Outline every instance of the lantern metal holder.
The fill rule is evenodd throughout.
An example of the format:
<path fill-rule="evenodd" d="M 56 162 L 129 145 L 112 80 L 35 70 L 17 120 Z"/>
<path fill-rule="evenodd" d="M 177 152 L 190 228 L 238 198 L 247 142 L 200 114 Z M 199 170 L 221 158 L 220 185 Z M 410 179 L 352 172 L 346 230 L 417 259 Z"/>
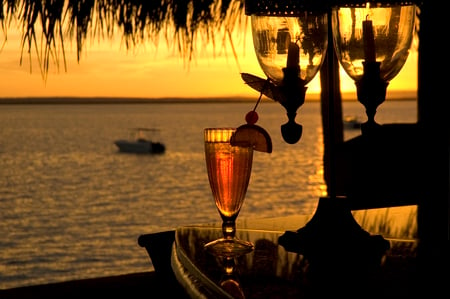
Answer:
<path fill-rule="evenodd" d="M 367 283 L 367 279 L 375 274 L 380 267 L 382 258 L 385 253 L 390 247 L 390 243 L 380 235 L 373 235 L 363 229 L 356 221 L 346 203 L 346 197 L 320 197 L 315 213 L 305 226 L 300 228 L 296 231 L 287 231 L 279 237 L 278 241 L 287 251 L 299 253 L 305 256 L 309 262 L 309 270 L 311 281 L 316 282 L 342 282 L 341 278 L 349 283 L 355 283 L 357 279 L 360 284 Z M 339 278 L 344 268 L 347 277 Z"/>
<path fill-rule="evenodd" d="M 360 103 L 364 105 L 368 120 L 360 125 L 362 134 L 374 134 L 381 125 L 375 122 L 375 117 L 378 106 L 382 104 L 385 100 L 387 87 L 389 83 L 381 78 L 380 73 L 380 62 L 365 61 L 367 62 L 363 62 L 364 73 L 361 79 L 354 82 L 357 88 L 357 98 Z"/>
<path fill-rule="evenodd" d="M 284 74 L 283 83 L 280 87 L 280 91 L 283 97 L 275 100 L 279 102 L 285 108 L 288 119 L 287 123 L 281 125 L 281 129 L 282 135 L 285 141 L 290 144 L 294 144 L 300 140 L 303 131 L 303 127 L 295 121 L 298 109 L 304 104 L 307 87 L 305 85 L 305 81 L 299 78 L 300 67 L 293 68 L 287 67 L 282 69 Z"/>
<path fill-rule="evenodd" d="M 286 123 L 281 125 L 281 131 L 284 141 L 290 144 L 296 144 L 301 138 L 303 130 L 302 125 L 296 122 L 297 110 L 304 104 L 307 87 L 305 81 L 298 76 L 300 69 L 298 65 L 295 67 L 287 67 L 282 69 L 284 75 L 281 84 L 275 84 L 269 79 L 263 79 L 247 73 L 242 73 L 241 75 L 243 79 L 249 86 L 263 94 L 269 98 L 281 104 L 285 108 L 288 119 Z"/>
<path fill-rule="evenodd" d="M 307 87 L 305 81 L 298 76 L 300 70 L 298 66 L 296 67 L 287 67 L 282 69 L 284 75 L 281 84 L 275 84 L 269 79 L 266 80 L 250 74 L 244 73 L 241 74 L 244 81 L 251 87 L 275 101 L 280 103 L 285 109 L 288 120 L 285 124 L 281 125 L 281 131 L 284 141 L 290 144 L 296 144 L 301 138 L 303 130 L 302 125 L 296 122 L 297 110 L 304 104 Z"/>

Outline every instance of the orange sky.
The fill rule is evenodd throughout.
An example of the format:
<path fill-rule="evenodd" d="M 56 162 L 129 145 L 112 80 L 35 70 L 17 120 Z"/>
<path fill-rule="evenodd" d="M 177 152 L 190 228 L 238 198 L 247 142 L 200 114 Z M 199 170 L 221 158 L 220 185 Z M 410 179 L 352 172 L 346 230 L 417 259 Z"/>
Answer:
<path fill-rule="evenodd" d="M 119 40 L 87 41 L 80 63 L 76 61 L 75 45 L 66 41 L 67 72 L 61 63 L 59 69 L 53 64 L 50 69 L 46 82 L 40 74 L 38 63 L 34 62 L 30 71 L 29 55 L 25 52 L 24 61 L 20 66 L 20 36 L 11 29 L 8 32 L 8 40 L 0 54 L 0 97 L 39 97 L 54 96 L 99 97 L 140 97 L 147 98 L 170 97 L 211 97 L 248 96 L 257 98 L 259 94 L 243 83 L 239 72 L 246 72 L 266 78 L 259 66 L 254 53 L 250 32 L 234 39 L 234 45 L 238 53 L 238 63 L 231 53 L 231 47 L 229 41 L 223 48 L 219 43 L 213 52 L 211 47 L 200 46 L 196 57 L 190 62 L 188 67 L 181 57 L 166 47 L 165 42 L 161 41 L 158 47 L 148 44 L 127 51 Z M 389 84 L 388 93 L 398 90 L 416 91 L 417 87 L 417 51 L 413 49 L 407 62 L 400 73 Z M 343 92 L 351 92 L 356 93 L 354 83 L 343 71 L 341 80 Z M 308 86 L 308 94 L 319 93 L 319 75 Z"/>

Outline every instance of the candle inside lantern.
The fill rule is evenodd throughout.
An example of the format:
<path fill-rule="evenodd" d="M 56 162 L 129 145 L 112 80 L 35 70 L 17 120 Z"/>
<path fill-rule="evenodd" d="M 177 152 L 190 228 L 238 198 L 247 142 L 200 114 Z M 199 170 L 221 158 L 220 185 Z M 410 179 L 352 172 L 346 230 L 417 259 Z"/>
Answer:
<path fill-rule="evenodd" d="M 290 42 L 288 49 L 287 59 L 287 63 L 286 67 L 289 68 L 298 68 L 299 64 L 299 54 L 300 50 L 298 45 L 296 43 Z"/>
<path fill-rule="evenodd" d="M 376 62 L 375 45 L 374 36 L 372 24 L 372 20 L 366 20 L 362 22 L 363 36 L 364 57 L 366 62 Z"/>

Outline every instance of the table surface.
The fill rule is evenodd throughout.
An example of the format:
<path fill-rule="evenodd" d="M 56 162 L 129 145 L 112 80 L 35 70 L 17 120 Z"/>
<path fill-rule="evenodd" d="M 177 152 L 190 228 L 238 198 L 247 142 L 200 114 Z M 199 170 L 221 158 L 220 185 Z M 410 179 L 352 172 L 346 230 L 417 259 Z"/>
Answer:
<path fill-rule="evenodd" d="M 348 239 L 332 238 L 332 242 L 319 243 L 323 250 L 318 250 L 324 255 L 313 259 L 308 252 L 295 252 L 280 244 L 279 238 L 288 231 L 296 231 L 311 222 L 312 216 L 294 216 L 270 219 L 240 219 L 237 223 L 237 237 L 254 243 L 255 249 L 250 253 L 234 258 L 219 257 L 205 251 L 203 245 L 222 236 L 221 224 L 183 226 L 176 229 L 171 260 L 172 268 L 177 279 L 192 298 L 313 298 L 329 292 L 334 295 L 346 295 L 353 294 L 358 297 L 369 290 L 372 296 L 404 296 L 415 294 L 416 261 L 417 241 L 416 236 L 417 224 L 415 220 L 417 211 L 416 205 L 399 207 L 352 211 L 352 217 L 369 236 L 381 236 L 390 246 L 367 272 L 360 261 L 348 261 L 355 254 L 353 242 L 346 247 Z"/>

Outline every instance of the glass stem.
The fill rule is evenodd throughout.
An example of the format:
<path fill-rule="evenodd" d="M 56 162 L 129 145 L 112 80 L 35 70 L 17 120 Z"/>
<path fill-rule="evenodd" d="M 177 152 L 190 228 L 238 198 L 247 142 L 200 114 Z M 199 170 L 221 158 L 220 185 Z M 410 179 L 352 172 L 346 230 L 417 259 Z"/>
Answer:
<path fill-rule="evenodd" d="M 235 221 L 233 220 L 224 220 L 222 224 L 222 229 L 223 235 L 225 239 L 231 239 L 235 238 L 236 228 Z"/>

